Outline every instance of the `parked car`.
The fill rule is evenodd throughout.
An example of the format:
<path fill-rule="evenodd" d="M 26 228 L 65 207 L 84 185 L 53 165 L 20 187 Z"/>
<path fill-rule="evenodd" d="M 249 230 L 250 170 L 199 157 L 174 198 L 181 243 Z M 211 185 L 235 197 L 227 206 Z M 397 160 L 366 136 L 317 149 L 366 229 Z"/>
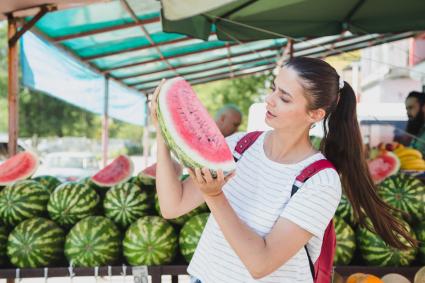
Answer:
<path fill-rule="evenodd" d="M 61 180 L 62 182 L 67 181 L 78 181 L 83 178 L 94 175 L 95 173 L 99 171 L 99 164 L 97 159 L 95 155 L 89 152 L 54 152 L 46 155 L 41 164 L 35 175 L 35 176 L 44 175 L 49 175 L 54 176 Z"/>

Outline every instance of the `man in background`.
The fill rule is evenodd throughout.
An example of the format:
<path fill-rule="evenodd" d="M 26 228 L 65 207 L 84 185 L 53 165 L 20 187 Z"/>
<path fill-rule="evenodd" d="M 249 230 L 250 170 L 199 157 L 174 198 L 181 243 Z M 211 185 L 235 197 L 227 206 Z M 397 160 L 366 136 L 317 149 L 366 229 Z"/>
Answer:
<path fill-rule="evenodd" d="M 413 91 L 408 94 L 405 103 L 408 120 L 406 128 L 406 132 L 415 137 L 415 138 L 411 137 L 409 146 L 414 148 L 420 151 L 425 155 L 425 124 L 424 126 L 425 118 L 425 93 Z"/>
<path fill-rule="evenodd" d="M 230 136 L 231 135 L 237 131 L 242 121 L 242 114 L 239 108 L 236 106 L 232 104 L 227 104 L 218 110 L 215 117 L 215 121 L 217 125 L 224 137 Z"/>

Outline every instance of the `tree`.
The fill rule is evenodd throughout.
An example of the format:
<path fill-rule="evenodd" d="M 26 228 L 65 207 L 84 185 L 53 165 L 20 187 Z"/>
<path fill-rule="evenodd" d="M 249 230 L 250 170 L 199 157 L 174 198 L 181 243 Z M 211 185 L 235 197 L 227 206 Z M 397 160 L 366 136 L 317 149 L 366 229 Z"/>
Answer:
<path fill-rule="evenodd" d="M 254 103 L 260 101 L 266 90 L 265 89 L 266 81 L 271 80 L 272 77 L 270 73 L 259 75 L 255 75 L 232 79 L 223 80 L 206 84 L 194 86 L 194 89 L 200 99 L 212 117 L 214 117 L 215 113 L 224 105 L 229 103 L 234 104 L 240 108 L 243 114 L 243 121 L 239 130 L 246 130 L 249 107 Z"/>

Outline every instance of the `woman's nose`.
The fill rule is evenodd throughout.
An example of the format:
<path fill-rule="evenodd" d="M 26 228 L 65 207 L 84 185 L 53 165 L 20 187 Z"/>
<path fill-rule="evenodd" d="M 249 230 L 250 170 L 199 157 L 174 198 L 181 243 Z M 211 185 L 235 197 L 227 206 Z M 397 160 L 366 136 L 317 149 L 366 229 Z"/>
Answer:
<path fill-rule="evenodd" d="M 265 99 L 266 104 L 271 105 L 269 106 L 274 106 L 273 92 L 272 92 L 268 94 Z"/>

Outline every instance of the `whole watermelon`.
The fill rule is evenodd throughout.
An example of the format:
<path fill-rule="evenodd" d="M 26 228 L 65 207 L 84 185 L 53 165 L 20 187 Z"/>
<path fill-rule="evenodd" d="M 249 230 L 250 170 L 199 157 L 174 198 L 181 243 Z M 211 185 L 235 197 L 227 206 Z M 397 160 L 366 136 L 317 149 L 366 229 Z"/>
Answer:
<path fill-rule="evenodd" d="M 142 191 L 139 187 L 131 183 L 124 183 L 112 187 L 106 194 L 103 204 L 105 215 L 121 227 L 126 228 L 132 223 L 142 216 L 146 214 L 149 207 L 147 203 L 147 193 Z"/>
<path fill-rule="evenodd" d="M 8 232 L 5 226 L 0 226 L 0 266 L 5 265 L 7 261 L 7 250 Z"/>
<path fill-rule="evenodd" d="M 424 263 L 425 265 L 425 221 L 424 221 L 416 227 L 416 234 L 417 238 L 420 243 L 419 250 L 419 259 L 423 265 Z"/>
<path fill-rule="evenodd" d="M 47 207 L 50 217 L 53 220 L 63 227 L 70 227 L 85 217 L 95 214 L 97 206 L 99 202 L 99 197 L 94 189 L 82 184 L 69 182 L 70 183 L 65 183 L 56 188 L 50 197 Z"/>
<path fill-rule="evenodd" d="M 335 215 L 343 219 L 346 223 L 350 225 L 354 225 L 355 224 L 354 213 L 353 208 L 346 195 L 344 194 L 342 194 L 340 202 L 335 213 Z"/>
<path fill-rule="evenodd" d="M 36 181 L 30 180 L 17 181 L 13 185 L 5 187 L 0 193 L 0 218 L 5 225 L 15 226 L 26 219 L 38 216 L 42 216 L 45 212 L 50 193 L 46 188 Z"/>
<path fill-rule="evenodd" d="M 68 260 L 73 266 L 86 267 L 94 267 L 98 266 L 111 265 L 117 261 L 119 257 L 121 249 L 120 233 L 116 225 L 108 218 L 100 216 L 90 216 L 80 221 L 71 229 L 66 238 L 65 245 L 65 255 Z"/>
<path fill-rule="evenodd" d="M 123 247 L 124 255 L 130 265 L 159 265 L 169 263 L 173 260 L 177 250 L 177 236 L 172 226 L 165 220 L 157 216 L 146 216 L 139 219 L 130 226 L 126 232 L 123 242 Z"/>
<path fill-rule="evenodd" d="M 363 258 L 368 265 L 379 266 L 409 266 L 410 264 L 415 258 L 417 251 L 414 247 L 403 250 L 399 250 L 389 246 L 379 236 L 365 228 L 360 227 L 357 232 L 357 244 Z M 401 237 L 399 238 L 407 245 L 408 241 Z M 405 221 L 404 224 L 411 232 L 411 228 Z M 412 232 L 412 236 L 415 237 L 415 236 Z"/>
<path fill-rule="evenodd" d="M 425 220 L 424 218 L 425 208 L 425 186 L 420 180 L 407 174 L 399 173 L 384 180 L 379 186 L 379 194 L 383 200 L 392 206 L 404 212 L 408 215 L 408 222 Z"/>
<path fill-rule="evenodd" d="M 166 220 L 174 224 L 182 226 L 188 220 L 192 217 L 198 214 L 209 211 L 208 210 L 208 206 L 204 203 L 203 204 L 199 206 L 191 211 L 183 215 L 173 219 L 168 219 Z M 162 217 L 160 209 L 159 200 L 157 195 L 155 195 L 155 209 L 158 215 Z"/>
<path fill-rule="evenodd" d="M 356 242 L 355 233 L 353 229 L 340 217 L 336 216 L 334 219 L 335 230 L 336 234 L 336 243 L 337 241 L 336 251 L 334 259 L 334 265 L 348 265 L 351 261 L 353 257 L 356 246 Z"/>
<path fill-rule="evenodd" d="M 53 176 L 44 175 L 33 178 L 33 180 L 38 182 L 47 188 L 51 194 L 53 192 L 55 188 L 61 184 L 61 181 L 57 178 Z"/>
<path fill-rule="evenodd" d="M 64 231 L 55 223 L 53 221 L 43 218 L 38 217 L 26 220 L 20 223 L 9 235 L 7 247 L 7 253 L 12 264 L 17 267 L 22 268 L 33 268 L 50 266 L 56 263 L 63 257 L 63 248 L 65 237 Z"/>
<path fill-rule="evenodd" d="M 180 250 L 187 262 L 191 262 L 190 261 L 194 253 L 210 214 L 208 213 L 202 213 L 192 217 L 185 223 L 180 232 L 179 237 L 179 244 Z"/>

